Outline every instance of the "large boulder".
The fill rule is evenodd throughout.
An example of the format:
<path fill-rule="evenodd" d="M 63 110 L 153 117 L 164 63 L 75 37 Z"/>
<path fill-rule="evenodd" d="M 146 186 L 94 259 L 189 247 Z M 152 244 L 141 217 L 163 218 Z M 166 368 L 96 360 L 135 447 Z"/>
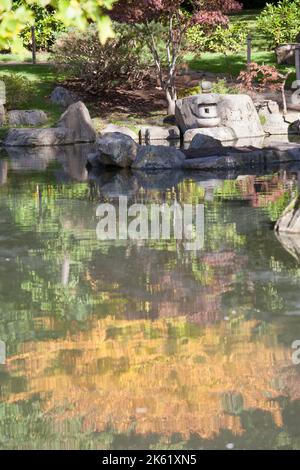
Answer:
<path fill-rule="evenodd" d="M 289 133 L 289 128 L 290 124 L 284 121 L 284 119 L 280 111 L 278 103 L 274 101 L 270 100 L 263 101 L 265 102 L 258 103 L 258 112 L 260 119 L 264 132 L 270 135 L 285 135 Z"/>
<path fill-rule="evenodd" d="M 235 134 L 233 130 L 229 128 L 225 127 L 217 127 L 213 128 L 205 128 L 191 129 L 186 131 L 184 135 L 184 144 L 187 145 L 192 142 L 195 136 L 201 134 L 201 135 L 210 137 L 220 141 L 221 142 L 231 142 L 237 139 Z"/>
<path fill-rule="evenodd" d="M 277 231 L 276 236 L 278 240 L 286 251 L 292 256 L 299 262 L 300 262 L 300 237 L 293 234 L 289 234 L 284 232 L 278 232 Z"/>
<path fill-rule="evenodd" d="M 177 168 L 181 168 L 185 160 L 185 155 L 181 151 L 171 147 L 161 146 L 149 146 L 140 146 L 137 157 L 132 166 L 133 169 L 158 170 L 163 170 Z"/>
<path fill-rule="evenodd" d="M 10 126 L 39 126 L 45 124 L 48 120 L 47 114 L 41 110 L 12 110 L 7 113 L 8 118 L 8 122 Z"/>
<path fill-rule="evenodd" d="M 93 123 L 88 110 L 82 101 L 78 101 L 68 107 L 61 117 L 56 126 L 57 128 L 64 129 L 71 129 L 74 133 L 74 142 L 95 142 L 97 135 Z"/>
<path fill-rule="evenodd" d="M 64 128 L 53 128 L 31 129 L 29 128 L 25 129 L 19 128 L 21 129 L 10 129 L 4 141 L 4 145 L 8 147 L 12 146 L 26 146 L 53 146 L 70 144 L 74 143 L 75 139 L 75 135 L 73 130 Z"/>
<path fill-rule="evenodd" d="M 223 95 L 218 106 L 218 112 L 220 116 L 222 125 L 231 128 L 234 132 L 237 138 L 256 137 L 264 136 L 264 131 L 261 124 L 257 111 L 251 98 L 247 95 Z"/>
<path fill-rule="evenodd" d="M 295 65 L 295 53 L 297 45 L 295 44 L 283 44 L 285 45 L 281 45 L 276 48 L 277 63 L 280 65 Z"/>
<path fill-rule="evenodd" d="M 264 135 L 264 132 L 259 117 L 252 100 L 248 95 L 209 95 L 214 97 L 217 104 L 217 113 L 220 119 L 220 127 L 226 127 L 231 129 L 237 139 L 247 137 L 258 137 Z M 190 129 L 195 129 L 202 127 L 201 122 L 200 109 L 202 105 L 205 95 L 196 95 L 180 100 L 176 102 L 176 117 L 177 123 L 183 133 Z"/>
<path fill-rule="evenodd" d="M 137 156 L 138 148 L 138 144 L 130 137 L 120 133 L 108 133 L 103 136 L 97 139 L 98 153 L 98 160 L 100 164 L 108 166 L 114 166 L 118 167 L 123 168 L 131 167 Z"/>
<path fill-rule="evenodd" d="M 300 234 L 300 196 L 296 197 L 292 202 L 286 209 L 280 218 L 277 222 L 275 228 L 276 232 L 281 232 L 291 234 Z"/>
<path fill-rule="evenodd" d="M 190 145 L 190 149 L 209 149 L 222 148 L 223 146 L 220 140 L 218 140 L 210 136 L 201 134 L 196 134 L 193 139 Z"/>
<path fill-rule="evenodd" d="M 61 86 L 57 86 L 52 92 L 50 96 L 50 99 L 52 103 L 65 107 L 67 107 L 76 102 L 80 99 L 79 98 L 77 94 Z"/>

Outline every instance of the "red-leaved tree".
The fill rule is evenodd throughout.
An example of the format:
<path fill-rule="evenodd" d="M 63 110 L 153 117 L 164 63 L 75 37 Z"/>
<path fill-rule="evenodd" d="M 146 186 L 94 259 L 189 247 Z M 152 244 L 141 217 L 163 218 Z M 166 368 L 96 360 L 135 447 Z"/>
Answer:
<path fill-rule="evenodd" d="M 227 26 L 229 20 L 226 15 L 242 9 L 242 4 L 235 0 L 199 0 L 191 1 L 192 13 L 185 11 L 183 7 L 185 0 L 119 0 L 111 12 L 112 19 L 118 22 L 131 24 L 139 29 L 140 36 L 149 48 L 154 59 L 160 84 L 166 95 L 169 114 L 174 114 L 177 96 L 175 83 L 178 60 L 180 56 L 185 35 L 189 27 L 198 24 L 202 25 L 208 35 L 219 25 Z"/>

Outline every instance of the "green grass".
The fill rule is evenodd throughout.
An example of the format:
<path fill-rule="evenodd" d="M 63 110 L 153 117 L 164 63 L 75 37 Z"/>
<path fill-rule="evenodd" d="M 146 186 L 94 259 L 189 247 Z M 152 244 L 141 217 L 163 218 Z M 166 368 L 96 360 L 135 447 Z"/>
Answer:
<path fill-rule="evenodd" d="M 28 51 L 24 53 L 26 54 L 21 56 L 16 54 L 8 53 L 0 53 L 0 64 L 3 63 L 9 63 L 13 62 L 18 63 L 31 63 L 32 61 L 32 55 L 30 51 Z M 49 60 L 50 54 L 46 52 L 38 52 L 37 55 L 37 63 L 46 62 Z"/>
<path fill-rule="evenodd" d="M 266 50 L 266 44 L 265 39 L 263 34 L 257 30 L 257 18 L 260 14 L 261 10 L 243 10 L 242 12 L 229 16 L 232 23 L 240 22 L 245 23 L 245 28 L 249 34 L 251 34 L 253 40 L 252 42 L 254 51 L 259 51 Z"/>
<path fill-rule="evenodd" d="M 57 75 L 56 71 L 52 64 L 40 64 L 34 65 L 26 63 L 22 63 L 18 64 L 0 64 L 0 75 L 4 74 L 17 73 L 22 74 L 34 83 L 34 92 L 31 97 L 20 106 L 17 107 L 20 109 L 39 109 L 45 111 L 49 117 L 49 120 L 45 127 L 54 125 L 59 118 L 63 110 L 61 107 L 50 102 L 49 96 L 55 85 L 65 77 Z M 8 129 L 4 127 L 0 129 L 0 138 L 3 138 Z"/>
<path fill-rule="evenodd" d="M 219 75 L 225 74 L 231 77 L 237 77 L 242 70 L 244 70 L 247 64 L 247 47 L 245 42 L 245 47 L 238 53 L 230 53 L 226 55 L 218 53 L 204 53 L 200 55 L 192 54 L 187 54 L 184 60 L 188 63 L 191 70 L 197 71 L 210 72 Z M 260 10 L 243 10 L 243 11 L 230 17 L 232 22 L 236 22 L 240 21 L 245 23 L 245 27 L 252 36 L 252 42 L 253 46 L 252 53 L 252 61 L 261 64 L 276 66 L 284 73 L 294 67 L 278 66 L 277 64 L 275 52 L 269 50 L 263 35 L 257 30 L 257 24 L 256 20 L 260 13 Z"/>

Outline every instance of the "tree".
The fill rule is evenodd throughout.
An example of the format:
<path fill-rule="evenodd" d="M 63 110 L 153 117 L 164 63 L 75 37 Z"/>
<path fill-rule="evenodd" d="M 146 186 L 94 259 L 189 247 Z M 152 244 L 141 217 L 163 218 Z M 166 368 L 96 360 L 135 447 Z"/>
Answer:
<path fill-rule="evenodd" d="M 98 28 L 100 41 L 104 43 L 108 38 L 113 36 L 110 19 L 106 12 L 112 7 L 115 0 L 80 0 L 65 1 L 49 0 L 25 0 L 16 9 L 13 0 L 0 0 L 0 49 L 12 49 L 18 51 L 22 50 L 22 41 L 19 35 L 26 27 L 34 25 L 34 10 L 30 7 L 35 6 L 45 7 L 50 6 L 56 9 L 56 16 L 67 27 L 73 26 L 84 31 L 90 22 L 96 23 Z"/>
<path fill-rule="evenodd" d="M 174 114 L 177 96 L 175 83 L 178 61 L 182 52 L 182 47 L 185 36 L 189 27 L 200 23 L 209 35 L 219 24 L 226 28 L 229 20 L 226 14 L 242 9 L 242 5 L 235 0 L 197 0 L 190 3 L 188 11 L 184 9 L 185 0 L 119 0 L 114 6 L 111 13 L 112 19 L 118 22 L 129 23 L 140 30 L 141 37 L 151 51 L 155 64 L 160 85 L 165 92 L 169 114 Z"/>

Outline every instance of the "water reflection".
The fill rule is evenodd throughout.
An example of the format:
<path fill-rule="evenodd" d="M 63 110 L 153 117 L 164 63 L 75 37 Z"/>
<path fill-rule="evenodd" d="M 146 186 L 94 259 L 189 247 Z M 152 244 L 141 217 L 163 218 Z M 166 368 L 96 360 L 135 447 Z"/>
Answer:
<path fill-rule="evenodd" d="M 300 337 L 299 242 L 274 235 L 273 225 L 282 210 L 298 190 L 298 170 L 278 169 L 265 175 L 221 175 L 173 173 L 153 174 L 110 172 L 87 175 L 82 150 L 63 150 L 53 156 L 48 148 L 38 152 L 12 153 L 4 160 L 0 160 L 0 339 L 6 343 L 7 363 L 0 366 L 0 448 L 224 448 L 229 441 L 237 448 L 300 448 L 299 420 L 300 416 L 299 367 L 292 364 L 292 342 Z M 188 252 L 178 240 L 144 241 L 98 241 L 96 235 L 96 209 L 100 201 L 117 204 L 119 194 L 128 196 L 130 202 L 202 203 L 205 207 L 205 242 L 203 250 Z"/>

